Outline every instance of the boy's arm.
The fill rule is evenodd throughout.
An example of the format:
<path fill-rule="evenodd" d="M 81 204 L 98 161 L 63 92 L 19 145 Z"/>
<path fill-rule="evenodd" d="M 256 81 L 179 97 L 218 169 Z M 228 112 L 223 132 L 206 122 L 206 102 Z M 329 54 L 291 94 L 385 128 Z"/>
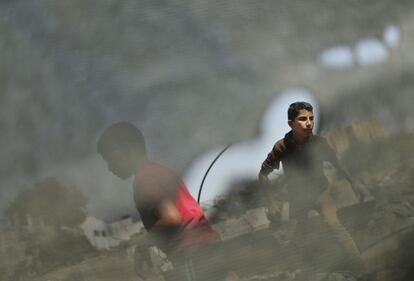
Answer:
<path fill-rule="evenodd" d="M 156 210 L 158 215 L 159 220 L 157 221 L 156 225 L 165 227 L 168 226 L 177 226 L 181 225 L 182 221 L 181 215 L 180 214 L 175 206 L 174 202 L 170 200 L 163 200 L 159 205 Z"/>
<path fill-rule="evenodd" d="M 265 185 L 269 185 L 270 183 L 268 176 L 274 169 L 279 169 L 279 165 L 282 151 L 281 143 L 280 141 L 275 144 L 265 160 L 263 161 L 258 177 L 260 183 Z"/>
<path fill-rule="evenodd" d="M 267 205 L 270 217 L 273 217 L 278 211 L 277 205 L 274 202 L 271 190 L 271 183 L 268 176 L 274 169 L 279 169 L 282 151 L 283 147 L 282 145 L 282 141 L 278 141 L 273 147 L 271 151 L 266 158 L 262 164 L 258 177 L 260 183 L 261 183 L 262 187 L 260 188 L 260 192 L 263 197 Z"/>
<path fill-rule="evenodd" d="M 168 200 L 164 200 L 155 208 L 156 215 L 158 219 L 151 229 L 161 233 L 167 234 L 178 235 L 185 227 L 182 222 L 182 219 L 173 201 Z"/>
<path fill-rule="evenodd" d="M 141 213 L 143 209 L 150 213 L 156 221 L 153 227 L 162 228 L 172 226 L 179 226 L 182 221 L 181 215 L 175 205 L 174 200 L 177 189 L 174 183 L 174 188 L 166 187 L 165 182 L 170 183 L 174 181 L 166 179 L 164 175 L 148 175 L 146 179 L 138 181 L 137 178 L 134 182 L 134 199 L 137 208 Z M 139 208 L 139 206 L 145 206 L 145 208 Z"/>

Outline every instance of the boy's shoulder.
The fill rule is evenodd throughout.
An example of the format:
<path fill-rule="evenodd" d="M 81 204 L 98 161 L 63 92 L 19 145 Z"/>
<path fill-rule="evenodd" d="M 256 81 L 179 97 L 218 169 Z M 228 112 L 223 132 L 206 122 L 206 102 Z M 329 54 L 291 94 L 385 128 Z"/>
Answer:
<path fill-rule="evenodd" d="M 277 141 L 276 142 L 273 147 L 273 150 L 275 150 L 279 152 L 285 152 L 287 149 L 285 138 L 283 138 Z"/>

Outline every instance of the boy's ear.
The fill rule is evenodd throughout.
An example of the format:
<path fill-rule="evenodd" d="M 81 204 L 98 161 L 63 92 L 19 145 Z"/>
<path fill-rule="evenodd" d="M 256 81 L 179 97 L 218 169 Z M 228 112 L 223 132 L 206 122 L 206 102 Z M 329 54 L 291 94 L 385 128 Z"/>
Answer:
<path fill-rule="evenodd" d="M 291 127 L 292 129 L 293 121 L 292 120 L 288 120 L 288 124 L 290 128 Z"/>

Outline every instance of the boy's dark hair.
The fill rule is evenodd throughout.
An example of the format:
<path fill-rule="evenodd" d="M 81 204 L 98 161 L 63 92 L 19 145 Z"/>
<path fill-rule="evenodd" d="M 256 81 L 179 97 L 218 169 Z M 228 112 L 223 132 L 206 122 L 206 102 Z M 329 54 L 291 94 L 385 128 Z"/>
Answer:
<path fill-rule="evenodd" d="M 144 153 L 145 153 L 145 142 L 144 137 L 140 130 L 132 124 L 128 122 L 119 122 L 110 126 L 104 130 L 99 139 L 97 145 L 97 149 L 99 154 L 103 155 L 114 150 L 114 149 L 119 148 L 132 149 L 130 148 L 138 149 Z"/>
<path fill-rule="evenodd" d="M 310 104 L 306 102 L 301 101 L 297 102 L 291 103 L 288 109 L 288 120 L 292 120 L 292 121 L 299 115 L 299 111 L 304 109 L 308 111 L 313 112 L 313 108 L 311 104 Z"/>

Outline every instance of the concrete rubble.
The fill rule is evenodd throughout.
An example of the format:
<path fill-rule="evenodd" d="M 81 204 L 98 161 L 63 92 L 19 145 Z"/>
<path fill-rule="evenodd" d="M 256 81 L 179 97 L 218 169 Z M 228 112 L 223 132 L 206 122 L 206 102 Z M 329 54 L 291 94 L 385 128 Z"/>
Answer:
<path fill-rule="evenodd" d="M 109 224 L 92 216 L 88 216 L 85 220 L 80 226 L 81 229 L 91 244 L 93 246 L 98 250 L 107 250 L 111 248 L 119 246 L 121 242 L 128 241 L 135 235 L 143 232 L 144 230 L 142 222 L 134 222 L 130 217 L 126 218 L 113 222 Z"/>
<path fill-rule="evenodd" d="M 152 264 L 162 272 L 173 270 L 173 266 L 171 262 L 169 261 L 167 256 L 162 250 L 155 246 L 151 246 L 149 249 L 149 252 Z"/>
<path fill-rule="evenodd" d="M 263 206 L 259 208 L 249 210 L 239 218 L 231 218 L 225 221 L 213 225 L 213 228 L 220 234 L 221 240 L 226 241 L 245 234 L 265 229 L 269 227 L 270 223 L 266 215 L 266 210 Z"/>

